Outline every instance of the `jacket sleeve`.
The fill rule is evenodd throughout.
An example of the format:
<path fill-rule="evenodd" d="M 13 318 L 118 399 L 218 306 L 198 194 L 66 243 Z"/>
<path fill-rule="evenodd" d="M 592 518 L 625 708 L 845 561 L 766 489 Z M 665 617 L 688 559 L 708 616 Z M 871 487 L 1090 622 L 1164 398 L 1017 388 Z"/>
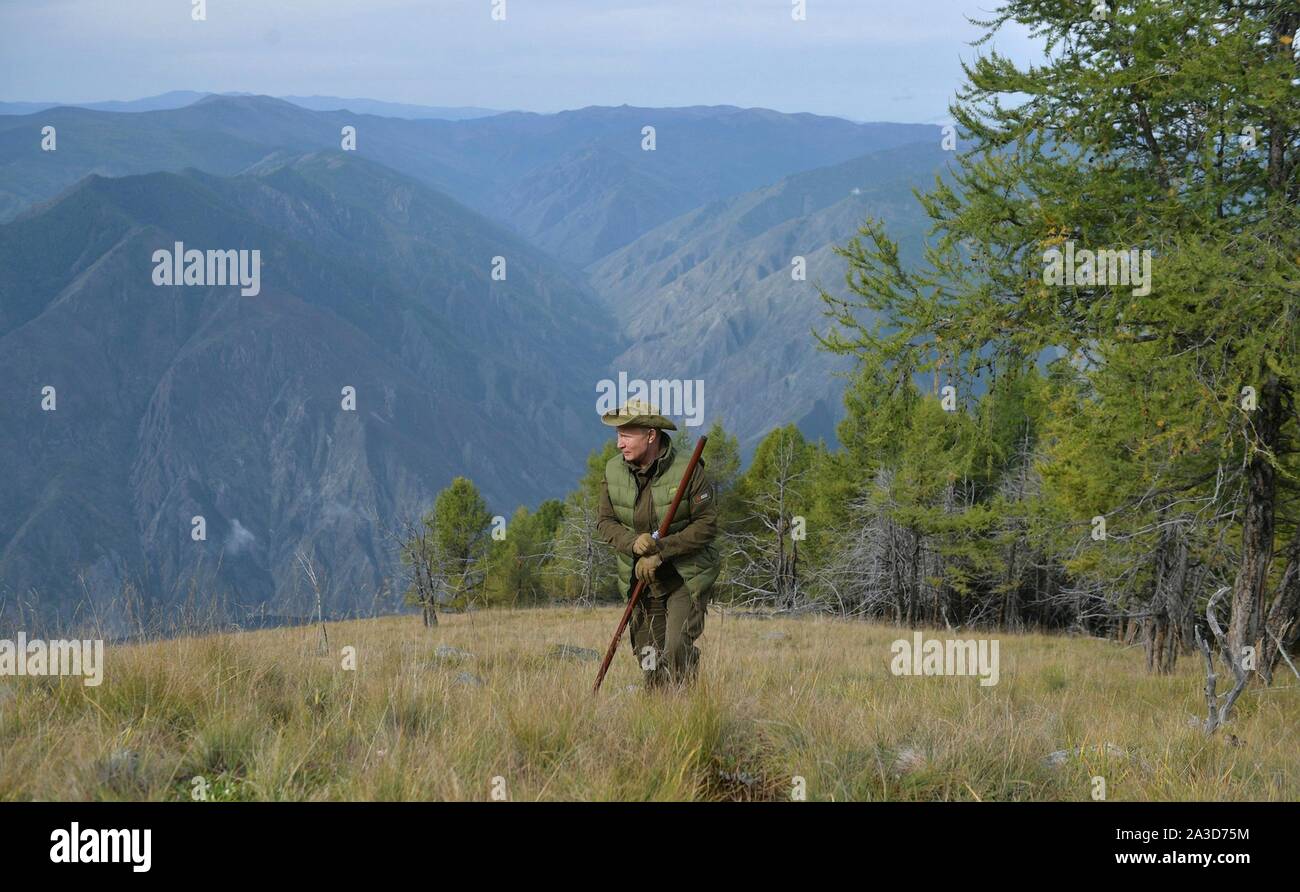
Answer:
<path fill-rule="evenodd" d="M 667 535 L 659 541 L 659 553 L 665 561 L 689 555 L 703 548 L 715 539 L 718 531 L 716 497 L 715 488 L 704 473 L 693 475 L 683 505 L 688 497 L 690 501 L 691 521 L 677 533 Z"/>
<path fill-rule="evenodd" d="M 636 535 L 620 522 L 615 514 L 608 492 L 608 484 L 602 480 L 597 523 L 597 530 L 601 538 L 621 553 L 629 556 L 633 555 L 633 543 Z"/>

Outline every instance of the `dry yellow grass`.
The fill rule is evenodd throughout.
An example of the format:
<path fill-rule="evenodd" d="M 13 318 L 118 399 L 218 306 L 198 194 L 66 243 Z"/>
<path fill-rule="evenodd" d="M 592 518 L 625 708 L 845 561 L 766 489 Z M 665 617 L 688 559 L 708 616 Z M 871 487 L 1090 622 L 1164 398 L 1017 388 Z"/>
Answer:
<path fill-rule="evenodd" d="M 1005 800 L 1090 799 L 1099 775 L 1111 800 L 1298 800 L 1300 688 L 1288 669 L 1273 689 L 1249 688 L 1227 732 L 1208 739 L 1188 721 L 1204 712 L 1200 657 L 1184 656 L 1172 677 L 1146 675 L 1140 651 L 1096 639 L 1000 634 L 1001 678 L 996 686 L 981 687 L 977 678 L 897 677 L 889 673 L 890 642 L 911 633 L 883 625 L 809 618 L 764 620 L 709 612 L 699 684 L 689 692 L 645 693 L 625 642 L 598 697 L 589 694 L 598 664 L 547 657 L 551 644 L 568 643 L 603 651 L 618 617 L 616 610 L 555 608 L 449 615 L 432 631 L 410 616 L 329 624 L 330 655 L 318 653 L 319 627 L 208 636 L 106 648 L 104 683 L 88 688 L 77 678 L 0 678 L 0 800 L 189 799 L 197 783 L 211 799 L 485 800 L 492 797 L 494 778 L 511 800 L 647 800 L 790 799 L 795 777 L 803 777 L 808 800 Z M 1078 749 L 1057 768 L 1044 763 L 1049 752 Z M 356 648 L 356 671 L 342 669 L 344 646 Z M 437 657 L 439 644 L 464 649 L 470 657 Z"/>

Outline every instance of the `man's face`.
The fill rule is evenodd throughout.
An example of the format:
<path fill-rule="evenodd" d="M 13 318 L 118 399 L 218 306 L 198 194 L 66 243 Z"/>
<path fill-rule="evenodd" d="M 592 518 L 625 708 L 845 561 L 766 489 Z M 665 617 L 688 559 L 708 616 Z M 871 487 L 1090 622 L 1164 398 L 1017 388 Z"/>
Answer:
<path fill-rule="evenodd" d="M 652 437 L 656 435 L 656 431 L 652 428 L 620 427 L 617 431 L 617 445 L 625 460 L 631 463 L 639 465 L 643 465 L 653 442 Z"/>

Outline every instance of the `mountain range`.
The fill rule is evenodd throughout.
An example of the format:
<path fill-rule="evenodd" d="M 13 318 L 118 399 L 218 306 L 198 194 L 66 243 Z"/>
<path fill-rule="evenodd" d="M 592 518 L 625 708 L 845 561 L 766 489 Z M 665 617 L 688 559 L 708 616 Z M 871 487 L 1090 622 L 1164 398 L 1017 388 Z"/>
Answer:
<path fill-rule="evenodd" d="M 499 114 L 500 110 L 466 106 L 456 107 L 442 107 L 390 102 L 363 98 L 344 98 L 328 96 L 289 96 L 277 97 L 304 108 L 323 111 L 344 110 L 398 118 L 460 120 Z M 0 102 L 0 115 L 24 115 L 62 106 L 71 106 L 100 111 L 125 112 L 138 112 L 180 108 L 210 96 L 249 96 L 254 94 L 243 92 L 218 93 L 178 90 L 149 97 L 124 101 L 70 102 Z"/>
<path fill-rule="evenodd" d="M 924 125 L 854 124 L 836 118 L 727 107 L 698 107 L 663 109 L 593 107 L 551 115 L 513 112 L 464 121 L 410 120 L 338 111 L 313 111 L 271 97 L 210 95 L 182 108 L 127 114 L 63 107 L 25 115 L 0 117 L 0 220 L 10 219 L 24 208 L 53 196 L 90 173 L 112 176 L 189 168 L 230 175 L 277 151 L 304 152 L 341 149 L 343 127 L 356 129 L 356 153 L 424 182 L 510 228 L 560 259 L 581 267 L 634 240 L 648 230 L 702 204 L 770 184 L 783 176 L 937 136 L 938 129 Z M 41 130 L 55 127 L 56 151 L 42 151 Z M 655 149 L 642 149 L 645 127 L 655 127 Z"/>
<path fill-rule="evenodd" d="M 927 222 L 910 190 L 933 176 L 945 156 L 938 144 L 923 143 L 877 152 L 840 164 L 786 177 L 772 185 L 700 207 L 654 229 L 587 268 L 590 283 L 617 318 L 631 345 L 613 361 L 616 367 L 643 370 L 647 377 L 691 377 L 707 381 L 710 401 L 739 437 L 746 455 L 773 426 L 774 411 L 797 424 L 807 436 L 834 443 L 844 376 L 853 366 L 849 360 L 818 350 L 811 328 L 820 328 L 818 285 L 836 291 L 847 267 L 833 249 L 848 239 L 867 215 L 884 219 L 906 262 L 919 259 Z M 803 260 L 796 279 L 795 258 Z"/>
<path fill-rule="evenodd" d="M 945 163 L 936 128 L 722 107 L 584 109 L 552 115 L 510 113 L 453 121 L 313 110 L 265 96 L 206 96 L 187 106 L 125 114 L 64 106 L 0 120 L 0 296 L 0 451 L 14 459 L 0 495 L 0 591 L 60 615 L 87 601 L 119 627 L 128 621 L 120 595 L 125 586 L 165 609 L 196 585 L 241 606 L 305 613 L 300 554 L 323 572 L 326 610 L 337 615 L 367 604 L 394 576 L 392 532 L 458 474 L 473 478 L 496 514 L 568 492 L 608 430 L 592 419 L 597 381 L 606 377 L 702 379 L 706 419 L 720 418 L 748 455 L 768 429 L 791 422 L 833 443 L 847 362 L 817 351 L 809 330 L 820 323 L 817 286 L 841 283 L 845 267 L 835 252 L 867 215 L 883 217 L 910 257 L 918 251 L 927 225 L 910 190 L 930 183 Z M 260 252 L 261 293 L 245 297 L 232 285 L 155 285 L 153 256 L 179 242 L 188 248 Z M 57 149 L 41 151 L 41 128 L 56 127 Z M 356 127 L 356 151 L 341 150 L 345 126 Z M 41 408 L 45 387 L 54 387 L 57 409 Z M 193 518 L 203 517 L 206 537 L 195 541 Z M 805 277 L 790 275 L 795 257 L 804 258 Z"/>

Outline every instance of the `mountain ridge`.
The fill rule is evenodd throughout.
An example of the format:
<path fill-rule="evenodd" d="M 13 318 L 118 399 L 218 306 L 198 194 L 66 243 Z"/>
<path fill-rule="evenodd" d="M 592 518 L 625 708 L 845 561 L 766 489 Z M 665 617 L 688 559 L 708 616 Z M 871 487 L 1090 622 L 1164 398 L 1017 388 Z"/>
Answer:
<path fill-rule="evenodd" d="M 274 153 L 338 150 L 344 125 L 357 127 L 357 153 L 415 178 L 508 227 L 567 262 L 581 267 L 632 241 L 650 229 L 704 202 L 755 189 L 788 174 L 846 160 L 873 150 L 911 142 L 938 129 L 926 125 L 856 124 L 832 117 L 715 105 L 657 109 L 628 106 L 594 106 L 548 115 L 514 112 L 467 120 L 408 120 L 338 111 L 313 111 L 273 97 L 212 95 L 184 107 L 123 114 L 68 108 L 21 116 L 0 116 L 0 220 L 13 218 L 24 208 L 56 194 L 92 171 L 118 176 L 191 167 L 229 176 Z M 60 146 L 54 152 L 41 152 L 39 131 L 46 123 L 57 125 Z M 656 126 L 656 150 L 642 151 L 642 127 Z M 586 169 L 583 159 L 596 159 L 600 167 Z"/>
<path fill-rule="evenodd" d="M 301 584 L 297 553 L 310 555 L 327 578 L 327 609 L 344 612 L 379 590 L 396 570 L 385 527 L 422 509 L 457 473 L 472 477 L 500 514 L 539 501 L 578 476 L 603 432 L 576 411 L 598 371 L 582 348 L 609 327 L 597 301 L 543 255 L 453 200 L 374 163 L 340 154 L 310 154 L 247 177 L 162 172 L 126 178 L 89 177 L 41 214 L 0 226 L 0 368 L 15 394 L 0 405 L 0 447 L 18 461 L 0 518 L 0 577 L 11 591 L 42 590 L 55 609 L 70 609 L 78 573 L 92 583 L 106 621 L 125 623 L 111 596 L 130 584 L 165 606 L 192 580 L 239 603 L 293 612 Z M 177 242 L 196 247 L 262 251 L 261 294 L 242 298 L 235 288 L 153 285 L 151 252 Z M 67 257 L 41 258 L 24 249 L 58 231 Z M 512 258 L 508 281 L 493 282 L 487 272 L 497 250 Z M 520 463 L 512 445 L 522 429 L 539 458 Z M 204 516 L 209 538 L 195 543 L 188 534 L 192 517 Z M 39 404 L 43 386 L 56 387 L 56 411 L 42 412 Z M 357 411 L 347 411 L 339 399 L 343 386 L 355 387 Z M 416 232 L 399 235 L 405 217 Z"/>
<path fill-rule="evenodd" d="M 834 250 L 867 215 L 883 218 L 892 236 L 903 241 L 905 258 L 917 258 L 929 223 L 910 193 L 913 186 L 939 172 L 948 156 L 935 141 L 879 151 L 834 165 L 794 174 L 762 188 L 703 205 L 656 228 L 586 268 L 590 282 L 623 329 L 631 345 L 610 363 L 617 369 L 687 369 L 679 373 L 709 381 L 709 404 L 740 442 L 743 457 L 749 457 L 763 436 L 774 427 L 798 421 L 807 435 L 835 445 L 834 423 L 843 415 L 841 378 L 852 369 L 852 361 L 819 351 L 809 330 L 822 320 L 817 285 L 838 282 L 845 266 Z M 792 278 L 792 261 L 804 257 L 806 279 Z M 774 417 L 771 407 L 775 398 L 783 408 Z M 749 397 L 754 390 L 765 395 L 761 400 Z"/>

